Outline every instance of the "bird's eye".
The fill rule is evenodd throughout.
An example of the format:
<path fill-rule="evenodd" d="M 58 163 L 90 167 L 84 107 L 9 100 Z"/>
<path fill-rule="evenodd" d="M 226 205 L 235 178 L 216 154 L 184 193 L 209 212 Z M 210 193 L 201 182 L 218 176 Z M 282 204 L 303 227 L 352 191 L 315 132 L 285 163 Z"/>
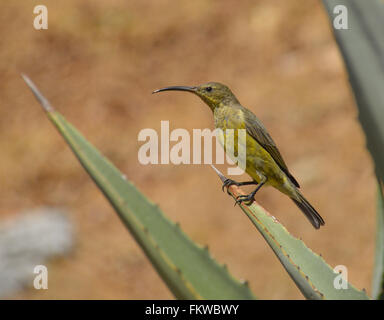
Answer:
<path fill-rule="evenodd" d="M 212 87 L 207 87 L 205 89 L 207 92 L 211 92 L 212 91 Z"/>

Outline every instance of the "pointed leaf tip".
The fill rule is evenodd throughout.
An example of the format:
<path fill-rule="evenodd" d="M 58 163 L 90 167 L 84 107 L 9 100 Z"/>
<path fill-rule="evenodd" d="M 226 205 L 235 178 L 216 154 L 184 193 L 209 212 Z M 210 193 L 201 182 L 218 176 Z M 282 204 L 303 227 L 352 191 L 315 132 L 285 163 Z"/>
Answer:
<path fill-rule="evenodd" d="M 52 106 L 50 104 L 48 100 L 44 97 L 36 86 L 28 76 L 22 73 L 21 75 L 24 80 L 28 86 L 31 90 L 34 95 L 45 111 L 50 112 L 54 110 Z"/>
<path fill-rule="evenodd" d="M 223 182 L 227 179 L 215 166 L 211 164 L 211 166 L 213 169 L 218 175 L 222 182 Z"/>

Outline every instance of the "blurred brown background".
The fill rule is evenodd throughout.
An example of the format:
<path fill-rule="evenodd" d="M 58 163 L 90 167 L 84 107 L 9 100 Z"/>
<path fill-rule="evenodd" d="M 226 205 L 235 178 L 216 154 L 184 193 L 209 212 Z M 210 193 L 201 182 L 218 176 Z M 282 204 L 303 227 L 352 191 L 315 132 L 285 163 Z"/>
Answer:
<path fill-rule="evenodd" d="M 326 226 L 317 232 L 288 198 L 271 188 L 265 188 L 258 193 L 257 200 L 283 223 L 295 236 L 300 237 L 316 252 L 321 253 L 332 267 L 341 264 L 347 266 L 349 281 L 359 288 L 370 289 L 373 262 L 375 207 L 375 183 L 371 159 L 365 148 L 365 142 L 341 57 L 333 38 L 327 17 L 320 1 L 311 0 L 241 1 L 172 0 L 24 1 L 2 1 L 0 13 L 0 195 L 0 220 L 10 219 L 22 210 L 47 205 L 68 208 L 76 228 L 76 246 L 72 255 L 49 261 L 49 290 L 28 289 L 9 298 L 38 299 L 168 299 L 173 297 L 104 197 L 89 178 L 44 114 L 20 76 L 21 71 L 29 75 L 56 108 L 72 123 L 174 221 L 179 221 L 184 231 L 196 242 L 209 245 L 212 254 L 219 262 L 228 264 L 230 270 L 236 277 L 249 280 L 251 288 L 258 297 L 266 299 L 303 299 L 301 294 L 260 235 L 238 208 L 233 208 L 233 200 L 221 191 L 219 179 L 208 165 L 139 165 L 137 152 L 141 144 L 137 140 L 138 132 L 144 128 L 160 129 L 160 120 L 169 120 L 172 128 L 214 128 L 211 112 L 197 97 L 182 93 L 150 95 L 154 89 L 170 85 L 194 85 L 209 81 L 218 81 L 229 85 L 242 103 L 256 113 L 270 131 L 293 173 L 301 183 L 303 192 L 325 219 Z M 42 3 L 48 7 L 49 29 L 37 31 L 33 28 L 33 7 Z"/>

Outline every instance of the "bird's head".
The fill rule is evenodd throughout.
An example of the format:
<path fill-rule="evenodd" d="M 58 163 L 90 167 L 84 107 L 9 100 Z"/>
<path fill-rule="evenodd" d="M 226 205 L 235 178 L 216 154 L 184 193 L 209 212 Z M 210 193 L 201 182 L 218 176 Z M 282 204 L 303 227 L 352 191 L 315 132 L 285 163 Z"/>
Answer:
<path fill-rule="evenodd" d="M 210 107 L 212 111 L 218 107 L 223 104 L 227 104 L 238 103 L 237 99 L 228 87 L 220 83 L 214 82 L 210 82 L 197 86 L 193 87 L 187 86 L 172 86 L 156 90 L 152 93 L 156 93 L 164 91 L 186 91 L 194 93 L 198 96 Z"/>

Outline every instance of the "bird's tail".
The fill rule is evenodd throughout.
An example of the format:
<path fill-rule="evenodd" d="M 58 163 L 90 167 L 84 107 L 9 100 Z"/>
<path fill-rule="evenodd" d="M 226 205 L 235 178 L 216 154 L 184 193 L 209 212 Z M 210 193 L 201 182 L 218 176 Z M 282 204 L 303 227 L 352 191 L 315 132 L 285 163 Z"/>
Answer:
<path fill-rule="evenodd" d="M 304 197 L 301 193 L 297 190 L 298 199 L 292 199 L 294 202 L 301 210 L 316 229 L 319 229 L 321 225 L 324 225 L 325 223 L 323 219 L 319 214 L 312 206 Z"/>

